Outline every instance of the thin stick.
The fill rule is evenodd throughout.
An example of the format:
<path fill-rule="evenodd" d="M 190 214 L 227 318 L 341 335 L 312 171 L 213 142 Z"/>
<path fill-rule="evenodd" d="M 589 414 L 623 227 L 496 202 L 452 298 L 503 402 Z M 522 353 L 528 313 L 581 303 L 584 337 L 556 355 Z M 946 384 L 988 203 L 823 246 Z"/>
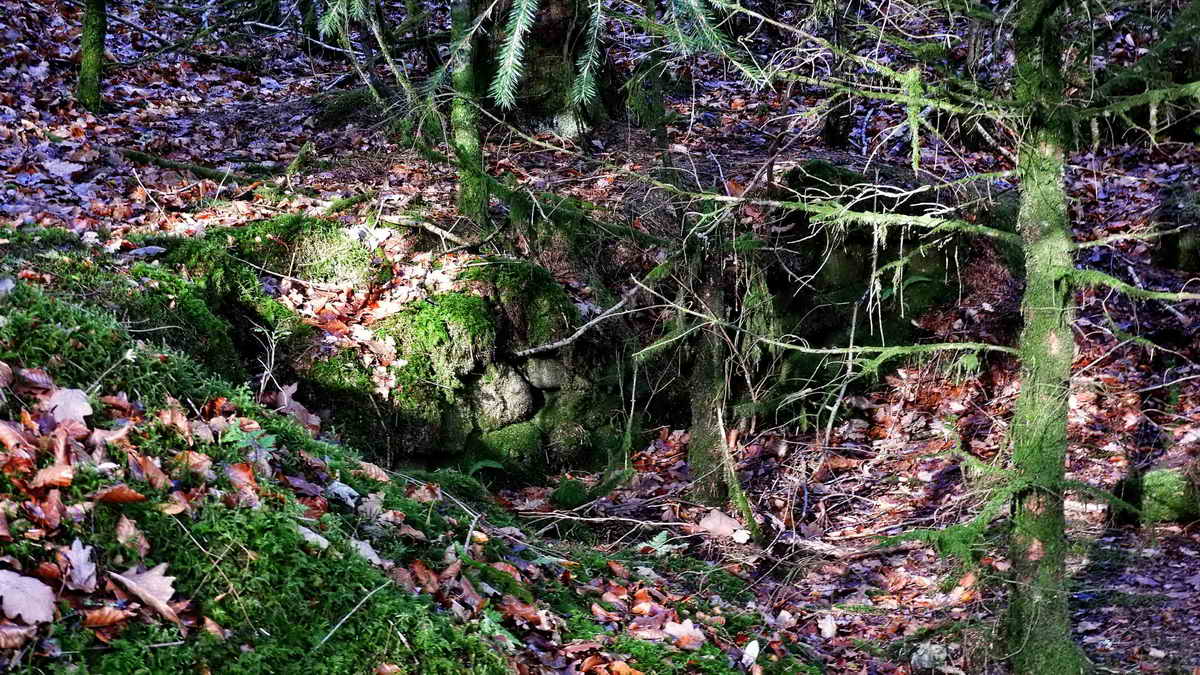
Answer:
<path fill-rule="evenodd" d="M 513 355 L 518 358 L 523 358 L 541 353 L 552 351 L 568 345 L 576 341 L 591 328 L 622 308 L 634 293 L 630 292 L 624 295 L 619 301 L 599 315 L 586 323 L 570 336 L 557 341 L 517 352 Z"/>
<path fill-rule="evenodd" d="M 353 614 L 365 604 L 367 600 L 380 590 L 392 583 L 390 580 L 377 587 L 361 599 L 350 612 L 345 615 L 335 625 L 314 648 L 311 652 L 316 652 Z"/>

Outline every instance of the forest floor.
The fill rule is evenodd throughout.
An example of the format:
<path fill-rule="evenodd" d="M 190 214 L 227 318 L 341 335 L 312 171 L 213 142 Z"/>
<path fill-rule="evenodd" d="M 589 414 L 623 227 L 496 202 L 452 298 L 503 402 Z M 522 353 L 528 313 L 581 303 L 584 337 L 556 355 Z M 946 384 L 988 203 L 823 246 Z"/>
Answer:
<path fill-rule="evenodd" d="M 686 651 L 706 641 L 747 666 L 797 646 L 829 672 L 911 672 L 924 659 L 944 672 L 1003 672 L 990 632 L 1003 601 L 1004 557 L 989 555 L 969 571 L 920 542 L 881 542 L 881 538 L 968 521 L 981 507 L 988 474 L 949 451 L 962 450 L 988 466 L 1005 455 L 1005 425 L 1017 393 L 1015 362 L 992 358 L 982 367 L 935 358 L 902 366 L 871 390 L 846 400 L 847 417 L 828 432 L 777 431 L 745 437 L 738 449 L 739 472 L 772 543 L 766 547 L 733 543 L 738 523 L 714 525 L 708 509 L 687 501 L 686 429 L 666 428 L 632 459 L 634 479 L 605 497 L 568 512 L 550 505 L 551 486 L 502 491 L 497 497 L 539 541 L 569 559 L 571 528 L 588 527 L 604 541 L 596 547 L 612 563 L 575 591 L 597 595 L 592 619 L 608 630 L 668 640 Z M 453 206 L 455 171 L 399 144 L 382 120 L 354 114 L 323 124 L 321 95 L 355 85 L 343 63 L 297 50 L 291 36 L 263 34 L 254 44 L 231 43 L 225 49 L 262 57 L 262 71 L 253 74 L 171 55 L 140 61 L 156 42 L 122 23 L 112 23 L 108 50 L 115 60 L 134 64 L 110 71 L 104 96 L 111 111 L 95 115 L 77 108 L 70 96 L 80 10 L 73 4 L 0 0 L 4 37 L 0 58 L 0 222 L 13 227 L 36 225 L 69 229 L 85 243 L 133 261 L 151 257 L 128 238 L 145 232 L 193 236 L 291 212 L 323 216 L 333 201 L 364 194 L 371 197 L 335 217 L 351 225 L 419 203 L 441 229 L 469 237 Z M 1195 454 L 1200 447 L 1200 314 L 1082 290 L 1071 392 L 1069 478 L 1107 491 L 1162 453 L 1165 438 Z M 1193 672 L 1200 667 L 1200 529 L 1179 525 L 1113 525 L 1106 503 L 1078 491 L 1066 503 L 1072 543 L 1072 612 L 1078 643 L 1104 672 Z M 749 89 L 715 63 L 693 62 L 694 95 L 677 99 L 668 150 L 736 193 L 770 151 L 769 119 L 805 111 L 803 99 Z M 1150 228 L 1172 189 L 1200 189 L 1200 148 L 1166 144 L 1071 158 L 1071 210 L 1078 241 Z M 655 151 L 643 132 L 615 122 L 587 139 L 591 146 L 552 151 L 496 129 L 487 150 L 494 172 L 508 171 L 523 186 L 579 197 L 641 225 L 636 185 L 612 166 L 635 172 L 655 163 Z M 978 255 L 967 269 L 959 301 L 916 319 L 923 329 L 942 339 L 1012 342 L 1021 285 L 993 255 Z M 524 644 L 519 661 L 553 672 L 622 672 L 610 643 L 582 638 L 555 644 L 535 608 L 505 612 Z M 1152 289 L 1180 290 L 1187 280 L 1154 264 L 1149 244 L 1127 242 L 1083 254 L 1085 264 Z M 816 124 L 779 161 L 838 156 L 859 168 L 872 161 L 904 163 L 908 148 L 825 149 Z M 999 151 L 956 157 L 930 151 L 929 163 L 948 175 L 1011 168 Z M 118 15 L 170 40 L 187 34 L 187 20 L 117 2 Z M 253 183 L 215 180 L 129 158 L 124 150 L 263 178 Z M 293 305 L 318 313 L 358 306 L 349 287 L 339 300 L 298 290 Z M 896 124 L 902 112 L 882 107 L 855 134 L 874 139 Z M 307 141 L 323 164 L 286 177 L 282 173 Z M 587 288 L 565 268 L 552 271 L 580 303 L 591 302 Z M 742 582 L 729 599 L 707 578 L 716 567 Z M 696 623 L 675 623 L 694 595 L 737 621 L 710 611 L 689 613 Z M 667 560 L 684 552 L 712 566 L 668 571 Z M 398 285 L 380 302 L 408 303 L 423 291 Z M 365 317 L 347 311 L 336 316 L 346 338 Z M 653 251 L 630 251 L 630 266 L 654 259 Z M 1161 344 L 1156 350 L 1128 336 L 1135 330 Z M 278 181 L 283 198 L 255 189 Z M 414 265 L 398 243 L 395 262 Z M 33 267 L 20 279 L 40 283 Z M 593 484 L 600 475 L 572 475 Z"/>

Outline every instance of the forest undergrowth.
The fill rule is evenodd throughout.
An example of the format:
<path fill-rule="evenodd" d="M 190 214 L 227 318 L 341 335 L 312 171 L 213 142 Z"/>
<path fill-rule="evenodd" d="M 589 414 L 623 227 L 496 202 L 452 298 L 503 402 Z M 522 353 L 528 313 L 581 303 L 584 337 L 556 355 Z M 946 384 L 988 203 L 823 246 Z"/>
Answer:
<path fill-rule="evenodd" d="M 907 360 L 836 400 L 837 416 L 755 428 L 733 438 L 735 468 L 756 523 L 735 508 L 704 506 L 689 497 L 687 416 L 666 407 L 631 424 L 624 405 L 580 432 L 621 461 L 574 467 L 549 451 L 536 482 L 505 481 L 527 432 L 558 451 L 574 442 L 568 418 L 597 412 L 559 392 L 535 419 L 473 431 L 480 448 L 441 467 L 432 458 L 455 455 L 436 440 L 420 462 L 389 462 L 404 443 L 381 440 L 370 392 L 402 390 L 440 397 L 475 367 L 500 334 L 523 350 L 562 337 L 619 298 L 603 281 L 646 274 L 668 257 L 662 204 L 630 175 L 670 162 L 736 196 L 771 152 L 778 172 L 814 159 L 868 171 L 874 162 L 904 167 L 909 147 L 892 141 L 829 148 L 816 122 L 783 150 L 763 130 L 772 116 L 813 114 L 821 102 L 748 86 L 715 57 L 687 61 L 691 91 L 671 95 L 665 148 L 623 120 L 607 121 L 576 142 L 545 132 L 524 138 L 496 122 L 488 136 L 489 170 L 518 194 L 556 194 L 604 230 L 607 277 L 520 236 L 506 249 L 463 221 L 454 204 L 459 173 L 426 148 L 412 148 L 341 60 L 270 32 L 196 47 L 251 57 L 253 70 L 188 57 L 146 58 L 159 44 L 145 32 L 175 40 L 191 33 L 187 18 L 140 3 L 110 3 L 125 23 L 111 23 L 105 112 L 86 112 L 71 97 L 81 10 L 76 2 L 0 0 L 0 177 L 0 548 L 0 661 L 15 672 L 252 672 L 833 673 L 1007 673 L 996 625 L 1009 567 L 997 530 L 932 543 L 899 535 L 974 523 L 1003 471 L 1020 367 L 1010 356 L 944 353 Z M 1200 665 L 1200 530 L 1177 512 L 1150 526 L 1124 520 L 1094 489 L 1120 491 L 1130 475 L 1153 468 L 1168 448 L 1200 448 L 1200 375 L 1196 307 L 1079 290 L 1070 396 L 1067 518 L 1073 636 L 1101 672 L 1189 672 Z M 1088 241 L 1149 228 L 1180 191 L 1200 188 L 1200 149 L 1191 143 L 1073 154 L 1067 180 L 1075 239 Z M 910 321 L 931 341 L 1012 344 L 1022 285 L 998 243 L 970 251 L 953 295 Z M 1159 261 L 1150 242 L 1135 239 L 1081 253 L 1080 265 L 1156 291 L 1187 290 L 1189 278 Z M 960 157 L 931 146 L 926 162 L 943 178 L 1011 169 L 1012 157 L 986 148 Z M 906 111 L 877 101 L 850 138 L 885 139 Z M 396 425 L 453 425 L 414 393 Z M 489 265 L 500 258 L 525 275 L 519 295 Z M 666 311 L 631 323 L 648 335 L 665 323 Z M 736 217 L 761 223 L 768 207 L 747 206 Z M 616 49 L 617 68 L 639 55 Z"/>

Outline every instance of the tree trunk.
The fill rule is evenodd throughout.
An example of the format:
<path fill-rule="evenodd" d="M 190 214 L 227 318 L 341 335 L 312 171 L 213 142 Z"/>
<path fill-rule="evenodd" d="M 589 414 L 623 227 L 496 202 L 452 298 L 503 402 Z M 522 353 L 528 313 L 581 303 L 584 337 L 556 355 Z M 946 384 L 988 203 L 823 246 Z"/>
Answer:
<path fill-rule="evenodd" d="M 104 56 L 107 24 L 106 9 L 106 0 L 86 0 L 81 41 L 81 54 L 80 69 L 77 87 L 77 98 L 83 107 L 94 112 L 100 110 L 102 103 L 100 90 Z"/>
<path fill-rule="evenodd" d="M 1013 462 L 1021 488 L 1015 497 L 1010 547 L 1014 574 L 1006 625 L 1014 673 L 1070 675 L 1084 671 L 1086 661 L 1071 638 L 1065 563 L 1067 548 L 1063 502 L 1064 465 L 1067 447 L 1067 407 L 1069 379 L 1074 353 L 1072 291 L 1064 275 L 1073 268 L 1072 241 L 1064 185 L 1065 151 L 1069 127 L 1061 106 L 1063 88 L 1059 14 L 1062 0 L 1020 0 L 1013 42 L 1017 60 L 1016 95 L 1029 120 L 1017 159 L 1022 191 L 1017 225 L 1023 241 L 1027 284 L 1022 303 L 1024 326 L 1020 339 L 1022 378 L 1012 429 Z"/>
<path fill-rule="evenodd" d="M 489 197 L 484 171 L 484 164 L 476 104 L 477 88 L 477 63 L 480 47 L 477 39 L 467 42 L 459 54 L 451 54 L 452 80 L 454 95 L 451 112 L 451 143 L 457 160 L 459 175 L 458 207 L 464 216 L 481 225 L 486 221 Z M 452 7 L 452 45 L 460 44 L 462 38 L 471 27 L 475 16 L 475 4 L 470 0 L 454 0 Z"/>
<path fill-rule="evenodd" d="M 710 326 L 702 331 L 698 341 L 690 383 L 691 424 L 688 462 L 693 483 L 691 497 L 699 502 L 711 505 L 723 505 L 728 495 L 725 440 L 721 414 L 725 406 L 727 346 L 721 337 L 721 326 Z M 692 277 L 695 281 L 695 293 L 700 305 L 699 310 L 720 320 L 725 320 L 726 310 L 720 260 L 702 254 L 703 243 L 696 252 L 697 260 L 693 265 Z"/>

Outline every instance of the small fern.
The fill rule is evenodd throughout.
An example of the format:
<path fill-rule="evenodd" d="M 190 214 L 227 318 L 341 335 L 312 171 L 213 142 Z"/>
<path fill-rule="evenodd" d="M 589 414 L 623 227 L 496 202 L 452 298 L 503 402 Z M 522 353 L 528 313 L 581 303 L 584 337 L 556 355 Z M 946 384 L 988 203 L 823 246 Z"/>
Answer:
<path fill-rule="evenodd" d="M 642 552 L 650 554 L 656 557 L 663 557 L 677 551 L 688 548 L 686 544 L 668 544 L 670 536 L 666 530 L 661 531 L 648 541 L 643 542 L 638 545 L 638 549 Z"/>

